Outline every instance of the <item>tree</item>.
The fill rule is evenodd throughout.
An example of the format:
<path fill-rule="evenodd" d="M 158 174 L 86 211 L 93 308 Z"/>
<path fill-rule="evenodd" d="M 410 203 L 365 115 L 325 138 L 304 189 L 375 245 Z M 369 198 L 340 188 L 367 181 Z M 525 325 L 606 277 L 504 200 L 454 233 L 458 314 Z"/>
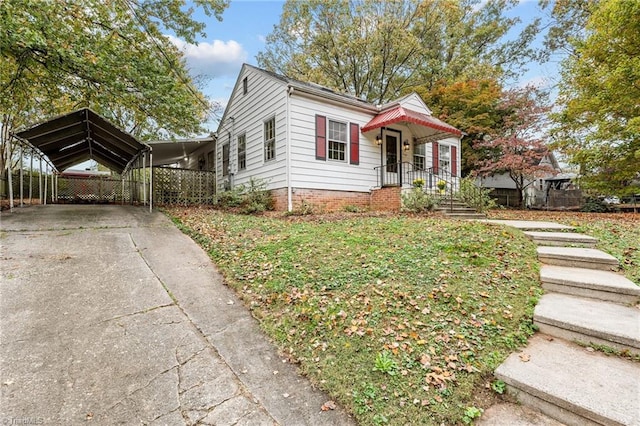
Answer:
<path fill-rule="evenodd" d="M 523 89 L 512 89 L 504 92 L 498 108 L 502 115 L 502 119 L 498 127 L 483 140 L 476 143 L 473 148 L 484 150 L 487 156 L 477 163 L 476 173 L 481 176 L 488 176 L 506 173 L 514 182 L 519 194 L 519 201 L 522 201 L 522 192 L 533 180 L 542 175 L 556 172 L 553 168 L 545 164 L 541 164 L 541 160 L 550 152 L 543 139 L 546 116 L 550 109 L 544 102 L 545 94 L 530 86 Z"/>
<path fill-rule="evenodd" d="M 599 2 L 592 9 L 582 38 L 572 39 L 570 43 L 575 53 L 564 60 L 558 100 L 560 111 L 554 115 L 556 126 L 553 133 L 557 146 L 567 155 L 570 162 L 580 166 L 581 186 L 602 193 L 621 193 L 639 191 L 630 185 L 640 177 L 640 76 L 640 3 L 635 0 L 607 0 Z"/>
<path fill-rule="evenodd" d="M 377 103 L 384 103 L 415 87 L 423 86 L 430 90 L 440 79 L 452 82 L 456 80 L 492 76 L 504 77 L 511 72 L 519 70 L 528 56 L 535 54 L 529 45 L 536 33 L 538 20 L 526 27 L 519 37 L 508 42 L 501 39 L 520 20 L 504 17 L 504 11 L 516 4 L 516 0 L 405 0 L 391 1 L 365 0 L 288 0 L 284 6 L 280 22 L 268 36 L 265 50 L 257 56 L 259 66 L 294 78 L 317 83 Z"/>
<path fill-rule="evenodd" d="M 46 2 L 35 0 L 4 0 L 0 9 L 0 21 L 4 24 L 0 36 L 0 54 L 3 60 L 0 69 L 1 165 L 5 170 L 5 145 L 9 139 L 10 132 L 18 127 L 82 107 L 89 107 L 124 129 L 143 139 L 198 133 L 211 105 L 195 87 L 187 72 L 181 53 L 162 33 L 171 32 L 193 44 L 197 35 L 202 33 L 204 25 L 192 19 L 193 8 L 185 9 L 185 0 L 138 3 L 134 0 L 109 1 L 91 0 L 80 2 L 65 0 Z M 198 0 L 193 3 L 218 19 L 227 5 L 225 0 Z"/>
<path fill-rule="evenodd" d="M 462 176 L 467 176 L 473 171 L 475 166 L 485 155 L 484 151 L 473 147 L 476 142 L 484 140 L 485 136 L 493 134 L 495 129 L 501 124 L 503 111 L 499 109 L 500 100 L 502 96 L 502 87 L 496 79 L 488 79 L 459 81 L 451 84 L 442 81 L 431 90 L 421 87 L 417 88 L 417 92 L 423 99 L 428 100 L 430 108 L 437 117 L 454 126 L 465 131 L 461 141 L 462 157 Z"/>

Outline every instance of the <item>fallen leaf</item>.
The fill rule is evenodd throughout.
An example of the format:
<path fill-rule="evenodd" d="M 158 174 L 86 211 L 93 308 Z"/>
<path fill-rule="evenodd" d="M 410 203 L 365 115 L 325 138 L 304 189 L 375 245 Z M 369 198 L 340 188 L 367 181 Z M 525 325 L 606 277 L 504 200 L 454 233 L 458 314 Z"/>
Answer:
<path fill-rule="evenodd" d="M 321 406 L 321 410 L 324 411 L 335 410 L 336 406 L 336 404 L 334 401 L 330 400 L 326 402 Z"/>
<path fill-rule="evenodd" d="M 530 355 L 523 352 L 519 354 L 519 358 L 520 358 L 522 362 L 526 362 L 530 361 Z"/>

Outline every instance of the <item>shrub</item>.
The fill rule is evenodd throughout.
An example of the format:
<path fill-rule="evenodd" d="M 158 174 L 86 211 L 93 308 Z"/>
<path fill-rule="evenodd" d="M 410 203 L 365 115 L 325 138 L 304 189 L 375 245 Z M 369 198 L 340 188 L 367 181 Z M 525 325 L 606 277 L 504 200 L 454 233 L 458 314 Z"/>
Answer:
<path fill-rule="evenodd" d="M 360 213 L 364 211 L 364 209 L 358 206 L 354 205 L 346 205 L 342 208 L 345 212 L 356 213 Z"/>
<path fill-rule="evenodd" d="M 616 207 L 618 206 L 608 204 L 604 202 L 604 201 L 594 197 L 588 197 L 585 202 L 581 209 L 582 212 L 599 213 L 617 212 L 620 209 Z"/>
<path fill-rule="evenodd" d="M 266 188 L 266 183 L 260 179 L 251 178 L 247 185 L 239 185 L 232 189 L 217 194 L 216 205 L 222 209 L 233 209 L 238 208 L 241 213 L 247 214 L 260 213 L 269 210 L 273 210 L 274 206 L 274 201 L 272 195 Z"/>
<path fill-rule="evenodd" d="M 409 191 L 411 192 L 401 194 L 402 204 L 402 211 L 417 213 L 427 212 L 432 210 L 437 206 L 439 201 L 438 198 L 426 193 L 421 188 L 415 187 Z"/>
<path fill-rule="evenodd" d="M 297 207 L 292 210 L 287 212 L 286 215 L 289 216 L 300 216 L 311 215 L 315 213 L 316 209 L 314 205 L 304 200 L 302 200 L 300 206 Z"/>
<path fill-rule="evenodd" d="M 473 177 L 469 176 L 460 180 L 460 188 L 458 196 L 466 204 L 480 212 L 484 212 L 492 208 L 496 207 L 496 202 L 489 195 L 494 189 L 477 186 Z"/>

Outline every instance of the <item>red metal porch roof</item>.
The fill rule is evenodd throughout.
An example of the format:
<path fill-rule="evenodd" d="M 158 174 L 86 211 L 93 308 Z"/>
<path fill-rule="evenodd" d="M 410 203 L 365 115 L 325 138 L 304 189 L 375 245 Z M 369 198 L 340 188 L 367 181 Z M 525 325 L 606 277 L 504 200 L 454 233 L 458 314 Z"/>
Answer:
<path fill-rule="evenodd" d="M 459 136 L 463 133 L 454 127 L 432 116 L 405 108 L 401 106 L 396 107 L 380 113 L 364 126 L 362 128 L 362 132 L 365 132 L 396 123 L 403 122 L 416 124 Z"/>

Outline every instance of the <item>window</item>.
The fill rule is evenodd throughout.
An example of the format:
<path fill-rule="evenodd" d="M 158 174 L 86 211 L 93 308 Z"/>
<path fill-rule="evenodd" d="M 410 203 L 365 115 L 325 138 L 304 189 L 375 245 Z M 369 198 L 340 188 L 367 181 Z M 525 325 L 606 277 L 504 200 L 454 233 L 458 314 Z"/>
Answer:
<path fill-rule="evenodd" d="M 237 137 L 237 143 L 238 168 L 240 170 L 246 169 L 246 136 L 247 135 L 243 134 Z"/>
<path fill-rule="evenodd" d="M 264 123 L 264 160 L 269 161 L 275 159 L 276 155 L 275 125 L 275 116 Z"/>
<path fill-rule="evenodd" d="M 222 146 L 222 172 L 223 176 L 228 176 L 229 174 L 229 161 L 230 145 L 227 143 Z"/>
<path fill-rule="evenodd" d="M 347 126 L 346 123 L 342 123 L 330 120 L 329 121 L 329 127 L 328 138 L 329 142 L 328 147 L 328 158 L 331 160 L 342 161 L 346 161 L 347 130 Z"/>
<path fill-rule="evenodd" d="M 413 163 L 416 170 L 425 170 L 425 144 L 414 145 Z"/>
<path fill-rule="evenodd" d="M 242 82 L 243 86 L 243 95 L 246 95 L 248 92 L 248 77 L 245 77 Z"/>
<path fill-rule="evenodd" d="M 215 171 L 214 157 L 214 153 L 215 152 L 211 151 L 207 154 L 207 166 L 209 171 Z"/>
<path fill-rule="evenodd" d="M 450 145 L 439 145 L 439 166 L 440 170 L 449 172 L 451 170 L 450 155 Z"/>

